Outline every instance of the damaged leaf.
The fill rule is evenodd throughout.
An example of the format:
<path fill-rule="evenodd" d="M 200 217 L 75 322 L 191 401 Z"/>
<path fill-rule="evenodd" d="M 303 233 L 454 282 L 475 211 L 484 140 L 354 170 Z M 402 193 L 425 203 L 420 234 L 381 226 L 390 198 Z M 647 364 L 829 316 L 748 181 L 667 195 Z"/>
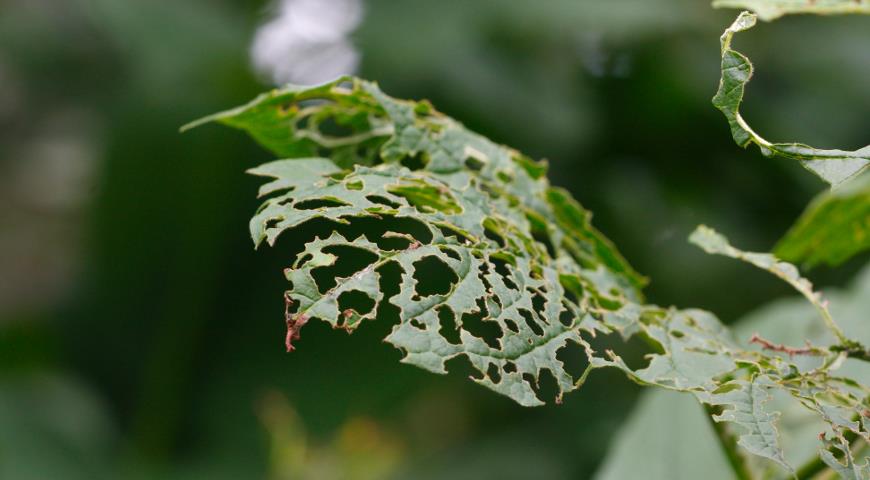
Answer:
<path fill-rule="evenodd" d="M 751 80 L 753 73 L 753 66 L 746 56 L 730 47 L 734 34 L 754 28 L 757 21 L 757 15 L 744 11 L 721 37 L 721 78 L 719 88 L 712 102 L 725 116 L 730 126 L 734 141 L 741 147 L 746 147 L 752 143 L 756 144 L 765 156 L 779 156 L 795 160 L 829 184 L 835 189 L 855 177 L 870 166 L 870 145 L 855 151 L 848 151 L 832 149 L 819 149 L 799 143 L 772 143 L 757 134 L 741 116 L 739 109 L 744 97 L 746 84 Z"/>
<path fill-rule="evenodd" d="M 448 360 L 464 355 L 476 371 L 473 380 L 526 406 L 542 405 L 539 378 L 546 373 L 555 379 L 557 403 L 563 394 L 581 386 L 592 370 L 616 367 L 637 383 L 693 394 L 700 402 L 720 409 L 714 419 L 740 431 L 740 444 L 749 452 L 791 473 L 777 435 L 778 414 L 766 399 L 774 393 L 789 395 L 835 430 L 865 435 L 866 427 L 851 418 L 862 409 L 862 386 L 830 374 L 860 346 L 846 343 L 814 347 L 812 369 L 794 363 L 785 348 L 766 350 L 743 346 L 715 316 L 702 310 L 682 310 L 645 304 L 640 291 L 645 282 L 591 223 L 591 214 L 565 191 L 548 185 L 545 165 L 478 135 L 435 110 L 429 103 L 398 100 L 387 96 L 373 83 L 347 77 L 316 87 L 287 87 L 260 96 L 249 104 L 203 119 L 241 128 L 282 158 L 249 171 L 268 180 L 259 193 L 264 200 L 249 224 L 254 243 L 280 247 L 293 261 L 284 273 L 290 285 L 285 296 L 288 351 L 308 320 L 318 319 L 350 332 L 375 319 L 394 325 L 385 340 L 404 352 L 402 361 L 436 373 L 446 373 Z M 710 251 L 743 259 L 774 272 L 800 290 L 834 324 L 825 304 L 793 267 L 767 254 L 742 253 L 713 231 L 701 229 L 692 239 Z M 626 339 L 637 336 L 648 341 L 653 349 L 642 367 L 630 367 L 617 353 L 599 347 L 595 337 L 615 333 Z M 589 363 L 584 372 L 575 378 L 558 357 L 565 348 L 581 349 Z"/>

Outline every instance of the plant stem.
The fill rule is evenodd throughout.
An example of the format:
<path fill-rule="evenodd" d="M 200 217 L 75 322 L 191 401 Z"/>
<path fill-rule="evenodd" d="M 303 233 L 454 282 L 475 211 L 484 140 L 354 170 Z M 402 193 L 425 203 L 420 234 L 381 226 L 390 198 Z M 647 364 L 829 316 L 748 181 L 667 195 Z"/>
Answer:
<path fill-rule="evenodd" d="M 739 449 L 735 436 L 730 432 L 724 424 L 715 421 L 713 417 L 720 413 L 716 407 L 704 404 L 708 419 L 717 437 L 718 442 L 737 480 L 755 480 L 747 458 Z"/>

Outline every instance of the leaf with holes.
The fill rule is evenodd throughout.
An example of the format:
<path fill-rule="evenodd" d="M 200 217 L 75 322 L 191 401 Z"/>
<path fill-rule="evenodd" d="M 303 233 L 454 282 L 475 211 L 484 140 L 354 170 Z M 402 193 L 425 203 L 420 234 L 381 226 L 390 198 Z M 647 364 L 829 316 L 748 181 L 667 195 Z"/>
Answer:
<path fill-rule="evenodd" d="M 565 191 L 548 185 L 545 165 L 475 134 L 426 103 L 392 99 L 368 82 L 348 77 L 315 87 L 288 87 L 262 95 L 247 105 L 204 119 L 240 128 L 284 158 L 255 168 L 249 172 L 269 180 L 259 189 L 263 202 L 249 223 L 254 244 L 280 245 L 294 261 L 284 272 L 290 286 L 285 295 L 288 351 L 309 319 L 317 318 L 350 332 L 375 318 L 394 322 L 385 340 L 404 352 L 403 361 L 436 373 L 446 373 L 448 360 L 464 355 L 477 372 L 473 380 L 526 406 L 541 405 L 539 378 L 546 371 L 555 379 L 556 399 L 582 385 L 590 372 L 600 368 L 617 368 L 638 383 L 691 393 L 700 401 L 721 409 L 715 419 L 745 430 L 740 445 L 788 470 L 775 433 L 777 414 L 768 410 L 767 391 L 786 392 L 829 423 L 832 430 L 857 433 L 863 424 L 850 419 L 860 405 L 862 387 L 829 374 L 843 358 L 860 353 L 857 343 L 807 349 L 825 360 L 811 371 L 801 369 L 771 343 L 769 352 L 743 348 L 713 314 L 698 310 L 681 310 L 644 304 L 640 292 L 645 280 L 635 273 L 609 241 L 591 226 L 591 216 Z M 692 238 L 709 251 L 740 258 L 776 273 L 804 293 L 829 318 L 826 306 L 794 267 L 769 255 L 741 252 L 716 233 L 702 227 Z M 616 353 L 599 347 L 595 337 L 615 333 L 626 339 L 639 335 L 654 347 L 644 366 L 632 367 Z M 558 356 L 569 346 L 583 350 L 589 363 L 576 379 Z"/>
<path fill-rule="evenodd" d="M 351 331 L 385 311 L 396 312 L 396 324 L 386 340 L 406 353 L 403 361 L 442 374 L 447 360 L 464 354 L 481 374 L 474 380 L 527 406 L 542 403 L 535 391 L 540 373 L 548 370 L 556 380 L 559 397 L 576 386 L 556 354 L 569 343 L 586 345 L 579 332 L 592 327 L 579 324 L 591 305 L 614 307 L 640 299 L 639 289 L 644 283 L 609 242 L 590 225 L 591 215 L 564 191 L 548 186 L 545 165 L 471 132 L 425 103 L 396 100 L 383 94 L 376 85 L 356 79 L 345 78 L 313 88 L 289 87 L 262 95 L 248 105 L 203 119 L 244 129 L 266 147 L 287 158 L 252 169 L 251 173 L 271 180 L 259 190 L 265 201 L 250 222 L 254 242 L 274 245 L 283 234 L 304 245 L 294 250 L 297 259 L 285 273 L 292 286 L 287 294 L 288 350 L 302 325 L 314 317 Z M 395 279 L 383 272 L 397 267 Z M 448 285 L 434 286 L 439 275 Z M 427 275 L 433 268 L 442 274 Z"/>

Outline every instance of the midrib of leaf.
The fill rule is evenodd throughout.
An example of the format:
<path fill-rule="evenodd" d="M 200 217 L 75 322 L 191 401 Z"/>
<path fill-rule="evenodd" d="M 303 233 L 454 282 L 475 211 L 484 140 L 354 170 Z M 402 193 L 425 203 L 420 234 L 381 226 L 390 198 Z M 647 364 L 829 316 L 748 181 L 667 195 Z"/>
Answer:
<path fill-rule="evenodd" d="M 312 89 L 293 87 L 264 95 L 246 106 L 209 118 L 247 131 L 277 153 L 291 158 L 256 168 L 253 173 L 274 178 L 261 191 L 268 197 L 250 225 L 256 243 L 266 238 L 271 246 L 285 230 L 303 234 L 308 221 L 324 218 L 336 223 L 328 237 L 308 241 L 287 275 L 294 285 L 287 295 L 302 302 L 299 312 L 351 330 L 376 317 L 383 299 L 400 308 L 388 341 L 406 353 L 402 361 L 438 373 L 446 373 L 446 360 L 464 354 L 479 373 L 474 380 L 527 406 L 543 404 L 535 389 L 542 370 L 550 370 L 558 383 L 557 398 L 581 385 L 593 369 L 617 367 L 638 383 L 693 393 L 700 401 L 730 407 L 717 391 L 726 384 L 747 384 L 760 376 L 770 380 L 766 387 L 801 396 L 782 373 L 794 371 L 790 363 L 775 354 L 737 348 L 717 318 L 703 311 L 667 309 L 642 303 L 638 287 L 644 283 L 607 239 L 590 225 L 590 214 L 562 190 L 551 188 L 543 176 L 543 165 L 471 132 L 426 104 L 391 99 L 372 84 L 347 77 Z M 659 346 L 645 369 L 633 370 L 615 353 L 598 350 L 590 337 L 610 332 L 648 337 Z M 320 295 L 312 270 L 336 262 L 336 256 L 325 249 L 339 246 L 358 248 L 374 253 L 376 259 Z M 406 240 L 406 247 L 384 251 L 373 237 L 345 238 L 342 229 L 361 219 L 392 225 L 399 219 L 412 219 L 433 238 L 419 240 L 407 232 L 388 228 L 389 238 Z M 761 400 L 751 404 L 752 421 L 745 428 L 768 433 L 758 445 L 745 441 L 752 452 L 779 463 L 783 455 L 774 434 L 776 418 Z M 455 273 L 455 284 L 443 295 L 419 297 L 415 262 L 432 257 Z M 727 252 L 765 267 L 809 293 L 807 298 L 825 308 L 809 286 L 760 254 L 746 254 L 735 249 Z M 571 343 L 583 348 L 590 365 L 577 380 L 568 373 L 556 354 Z M 360 291 L 375 303 L 367 314 L 342 309 L 337 296 L 344 291 Z M 377 270 L 393 262 L 401 269 L 398 293 L 385 300 Z M 798 377 L 827 392 L 841 392 L 850 412 L 862 407 L 845 393 L 845 386 L 802 374 Z M 497 324 L 500 335 L 494 347 L 474 334 L 466 322 Z M 436 311 L 449 308 L 459 332 L 459 343 L 451 343 L 440 332 L 443 325 Z M 339 140 L 319 135 L 318 123 L 329 118 L 351 131 Z M 809 396 L 804 405 L 816 414 L 832 407 L 827 399 Z M 399 166 L 402 159 L 422 155 L 422 166 L 411 169 Z M 327 204 L 313 209 L 299 208 L 305 201 L 343 201 L 341 206 Z M 331 149 L 333 163 L 321 158 L 300 158 Z M 534 236 L 542 233 L 552 245 L 552 254 Z M 299 113 L 318 119 L 303 125 Z M 370 194 L 384 198 L 388 205 L 371 201 Z M 833 359 L 846 354 L 821 349 Z M 850 428 L 831 419 L 833 429 Z M 475 168 L 467 163 L 468 155 L 480 163 Z M 456 233 L 458 238 L 444 236 L 442 230 Z M 726 415 L 721 419 L 740 424 Z"/>

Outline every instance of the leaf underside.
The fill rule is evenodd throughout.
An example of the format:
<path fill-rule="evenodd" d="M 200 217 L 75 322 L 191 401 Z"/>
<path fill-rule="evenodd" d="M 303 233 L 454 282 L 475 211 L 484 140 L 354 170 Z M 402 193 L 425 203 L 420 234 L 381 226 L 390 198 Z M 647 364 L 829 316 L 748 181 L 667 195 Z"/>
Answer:
<path fill-rule="evenodd" d="M 739 109 L 744 97 L 745 89 L 753 74 L 753 65 L 745 55 L 731 48 L 732 39 L 735 34 L 753 28 L 757 22 L 757 15 L 747 12 L 742 12 L 732 25 L 725 31 L 721 38 L 721 76 L 719 88 L 713 99 L 713 105 L 724 114 L 729 124 L 734 141 L 741 147 L 746 147 L 750 144 L 756 144 L 765 156 L 778 156 L 795 160 L 829 184 L 833 188 L 837 188 L 857 176 L 870 165 L 870 145 L 855 151 L 850 151 L 831 149 L 820 149 L 799 143 L 771 143 L 755 133 L 741 115 Z M 862 1 L 862 8 L 868 8 Z M 716 4 L 724 6 L 725 2 Z"/>
<path fill-rule="evenodd" d="M 813 412 L 831 417 L 832 428 L 866 432 L 862 423 L 839 421 L 862 409 L 863 387 L 832 381 L 825 369 L 803 373 L 785 356 L 740 348 L 715 316 L 700 310 L 680 310 L 644 304 L 639 290 L 646 283 L 590 223 L 591 216 L 565 191 L 548 185 L 545 165 L 469 131 L 427 103 L 392 99 L 370 82 L 348 77 L 315 87 L 287 87 L 264 94 L 248 104 L 195 123 L 214 121 L 244 130 L 283 159 L 252 169 L 250 173 L 270 179 L 259 191 L 265 201 L 249 223 L 254 243 L 274 245 L 280 236 L 294 263 L 284 271 L 290 285 L 287 295 L 288 348 L 306 322 L 314 317 L 350 331 L 375 318 L 395 324 L 385 340 L 404 352 L 403 362 L 445 374 L 447 360 L 464 355 L 478 373 L 473 380 L 526 406 L 542 405 L 538 379 L 546 371 L 556 380 L 556 400 L 582 385 L 587 375 L 596 368 L 618 368 L 637 383 L 693 393 L 699 401 L 722 407 L 717 419 L 743 430 L 739 443 L 749 451 L 786 468 L 776 431 L 777 414 L 769 411 L 765 398 L 776 389 L 797 397 Z M 597 348 L 595 338 L 601 334 L 617 334 L 625 339 L 639 335 L 655 347 L 644 365 L 634 369 L 612 351 Z M 581 375 L 571 375 L 558 354 L 570 347 L 584 352 L 587 364 Z"/>

